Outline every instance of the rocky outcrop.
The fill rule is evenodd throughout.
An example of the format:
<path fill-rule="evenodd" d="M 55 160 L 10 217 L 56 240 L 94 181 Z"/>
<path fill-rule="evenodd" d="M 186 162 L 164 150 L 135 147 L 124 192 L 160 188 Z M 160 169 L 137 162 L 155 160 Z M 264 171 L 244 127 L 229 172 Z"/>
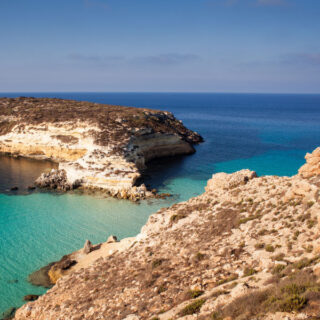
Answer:
<path fill-rule="evenodd" d="M 320 175 L 320 147 L 316 149 L 310 154 L 311 153 L 307 153 L 305 157 L 306 161 L 306 165 L 305 163 L 299 170 L 299 175 L 300 175 L 305 178 L 309 178 L 315 176 Z"/>
<path fill-rule="evenodd" d="M 28 303 L 17 311 L 15 319 L 116 319 L 204 320 L 209 319 L 239 320 L 250 319 L 278 320 L 283 319 L 316 319 L 320 313 L 320 286 L 318 278 L 320 274 L 320 218 L 319 187 L 314 182 L 299 175 L 292 177 L 265 176 L 259 178 L 253 171 L 243 170 L 232 174 L 215 174 L 208 182 L 205 193 L 189 200 L 160 210 L 152 215 L 136 237 L 115 242 L 102 244 L 96 249 L 84 254 L 82 249 L 67 257 L 78 261 L 64 273 L 50 290 L 36 301 Z"/>
<path fill-rule="evenodd" d="M 144 185 L 136 186 L 137 181 L 147 162 L 155 158 L 185 154 L 192 154 L 195 150 L 193 145 L 202 141 L 202 136 L 188 129 L 169 112 L 146 109 L 115 106 L 67 100 L 54 99 L 16 98 L 18 99 L 0 98 L 0 153 L 39 159 L 48 159 L 60 164 L 58 169 L 43 173 L 36 182 L 39 187 L 51 188 L 65 191 L 80 187 L 84 189 L 100 189 L 116 197 L 134 200 L 152 196 L 151 192 L 147 191 Z"/>

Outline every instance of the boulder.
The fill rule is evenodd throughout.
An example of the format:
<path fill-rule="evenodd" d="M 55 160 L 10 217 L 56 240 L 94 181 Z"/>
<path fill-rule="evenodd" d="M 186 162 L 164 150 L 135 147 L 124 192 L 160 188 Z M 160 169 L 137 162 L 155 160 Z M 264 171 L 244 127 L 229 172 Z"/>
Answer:
<path fill-rule="evenodd" d="M 86 241 L 83 248 L 83 253 L 87 254 L 91 252 L 92 251 L 92 247 L 93 247 L 91 242 L 90 240 L 86 240 Z"/>
<path fill-rule="evenodd" d="M 304 178 L 309 178 L 313 176 L 320 175 L 320 146 L 311 153 L 307 153 L 305 157 L 307 163 L 303 165 L 299 170 L 299 175 L 303 177 Z"/>
<path fill-rule="evenodd" d="M 214 174 L 210 180 L 208 182 L 206 188 L 205 187 L 206 192 L 214 191 L 218 189 L 231 189 L 243 184 L 245 184 L 250 180 L 258 176 L 255 171 L 252 171 L 248 169 L 244 169 L 231 174 L 229 174 L 222 172 Z"/>
<path fill-rule="evenodd" d="M 116 236 L 112 235 L 111 234 L 107 240 L 107 243 L 113 243 L 118 241 Z"/>
<path fill-rule="evenodd" d="M 29 294 L 30 295 L 25 295 L 23 298 L 24 301 L 34 301 L 38 299 L 39 297 L 39 295 Z"/>

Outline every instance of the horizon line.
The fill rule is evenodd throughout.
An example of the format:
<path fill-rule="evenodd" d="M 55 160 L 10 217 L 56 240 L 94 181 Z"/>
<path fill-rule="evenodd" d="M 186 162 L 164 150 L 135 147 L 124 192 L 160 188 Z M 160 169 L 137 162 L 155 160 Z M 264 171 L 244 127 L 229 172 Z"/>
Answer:
<path fill-rule="evenodd" d="M 163 94 L 238 94 L 265 95 L 263 94 L 272 95 L 320 95 L 320 92 L 299 92 L 295 93 L 289 92 L 230 92 L 226 91 L 226 92 L 220 91 L 222 92 L 208 91 L 0 91 L 0 95 L 7 94 L 47 94 L 45 93 L 52 94 L 56 93 L 59 94 L 82 94 L 80 93 L 87 94 L 109 94 L 124 93 L 122 94 L 130 93 L 130 94 L 134 93 L 141 94 L 141 93 L 148 94 L 152 94 L 156 93 Z"/>

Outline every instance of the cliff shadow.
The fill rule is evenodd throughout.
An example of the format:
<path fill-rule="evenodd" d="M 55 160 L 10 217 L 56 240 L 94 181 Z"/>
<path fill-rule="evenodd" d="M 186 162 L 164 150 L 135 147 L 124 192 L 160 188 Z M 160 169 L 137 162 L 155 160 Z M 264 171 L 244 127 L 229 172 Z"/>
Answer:
<path fill-rule="evenodd" d="M 181 155 L 165 157 L 154 159 L 150 161 L 146 164 L 147 168 L 143 170 L 141 178 L 137 181 L 137 185 L 144 183 L 149 190 L 154 189 L 158 190 L 166 187 L 166 181 L 173 179 L 185 174 L 185 166 L 186 162 L 192 158 L 193 154 L 189 155 Z"/>

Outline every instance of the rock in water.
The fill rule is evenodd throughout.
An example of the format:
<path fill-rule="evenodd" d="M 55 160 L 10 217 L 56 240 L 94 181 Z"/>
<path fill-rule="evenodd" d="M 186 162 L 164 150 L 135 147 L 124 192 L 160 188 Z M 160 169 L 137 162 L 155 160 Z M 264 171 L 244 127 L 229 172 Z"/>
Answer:
<path fill-rule="evenodd" d="M 14 318 L 15 313 L 17 309 L 14 307 L 12 307 L 10 308 L 4 312 L 2 313 L 1 320 L 9 320 Z"/>
<path fill-rule="evenodd" d="M 30 295 L 25 295 L 23 298 L 24 301 L 34 301 L 38 299 L 39 297 L 39 295 L 29 294 Z"/>
<path fill-rule="evenodd" d="M 28 276 L 28 281 L 32 284 L 36 286 L 42 286 L 46 288 L 50 288 L 52 285 L 52 284 L 48 275 L 48 273 L 51 268 L 54 264 L 55 263 L 51 263 L 46 266 L 34 272 Z"/>
<path fill-rule="evenodd" d="M 90 240 L 86 240 L 86 241 L 83 248 L 83 253 L 87 254 L 91 252 L 92 251 L 92 247 L 93 247 L 91 242 Z"/>
<path fill-rule="evenodd" d="M 44 188 L 53 189 L 61 191 L 67 191 L 78 188 L 81 184 L 81 180 L 74 180 L 73 182 L 69 182 L 67 178 L 67 174 L 65 170 L 59 170 L 53 169 L 48 173 L 43 173 L 35 182 L 35 184 L 39 187 Z"/>

